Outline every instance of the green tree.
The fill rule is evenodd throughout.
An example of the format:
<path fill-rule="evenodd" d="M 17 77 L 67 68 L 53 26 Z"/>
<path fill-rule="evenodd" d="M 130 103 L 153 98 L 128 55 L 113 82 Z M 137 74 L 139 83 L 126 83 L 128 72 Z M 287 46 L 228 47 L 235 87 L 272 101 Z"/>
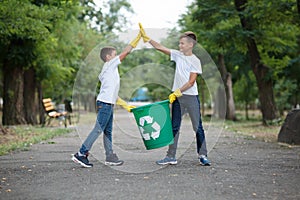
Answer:
<path fill-rule="evenodd" d="M 299 27 L 293 23 L 293 18 L 296 14 L 295 11 L 296 5 L 294 1 L 284 0 L 273 2 L 262 0 L 258 1 L 248 0 L 244 0 L 208 1 L 198 0 L 189 7 L 189 14 L 183 17 L 181 23 L 184 28 L 195 30 L 203 40 L 204 45 L 210 53 L 223 55 L 231 74 L 237 64 L 241 68 L 250 65 L 252 70 L 255 75 L 259 93 L 259 98 L 264 122 L 277 118 L 277 110 L 275 104 L 273 88 L 274 80 L 277 74 L 281 72 L 288 64 L 292 57 L 285 53 L 289 50 L 294 52 L 297 45 L 296 39 L 299 34 Z M 234 73 L 232 77 L 238 79 Z M 283 19 L 286 23 L 280 23 Z M 239 58 L 240 55 L 245 58 Z M 245 57 L 249 56 L 249 60 Z"/>
<path fill-rule="evenodd" d="M 288 0 L 284 0 L 273 2 L 263 0 L 259 1 L 235 0 L 235 6 L 239 16 L 243 30 L 243 34 L 250 58 L 251 67 L 255 75 L 259 91 L 259 97 L 264 124 L 269 120 L 275 120 L 278 116 L 274 98 L 273 85 L 273 73 L 277 73 L 287 66 L 290 59 L 291 58 L 283 53 L 289 48 L 295 48 L 296 44 L 297 34 L 299 34 L 299 27 L 292 24 L 291 17 L 296 14 L 293 10 L 297 5 Z M 283 19 L 287 23 L 280 23 Z"/>
<path fill-rule="evenodd" d="M 22 1 L 14 0 L 2 0 L 0 6 L 1 19 L 0 22 L 0 64 L 1 74 L 3 78 L 3 95 L 4 103 L 3 118 L 2 122 L 6 125 L 15 124 L 36 124 L 38 114 L 42 106 L 40 102 L 43 97 L 51 97 L 59 103 L 72 95 L 73 85 L 77 71 L 80 67 L 82 62 L 95 45 L 101 41 L 109 40 L 107 36 L 103 37 L 105 31 L 121 30 L 122 27 L 126 25 L 121 19 L 123 15 L 118 12 L 124 8 L 130 11 L 130 5 L 124 0 L 113 1 L 119 5 L 115 6 L 111 1 L 108 6 L 113 6 L 109 13 L 103 14 L 101 8 L 97 9 L 93 0 L 77 0 L 73 1 L 55 0 L 26 0 Z M 102 27 L 102 33 L 97 32 L 95 28 L 92 28 L 95 21 Z M 43 121 L 43 116 L 40 112 L 40 121 Z M 108 17 L 106 16 L 113 16 L 113 20 Z"/>
<path fill-rule="evenodd" d="M 51 21 L 56 21 L 59 16 L 59 11 L 48 7 L 39 7 L 27 1 L 20 1 L 13 0 L 9 1 L 2 1 L 0 5 L 1 21 L 0 41 L 1 45 L 1 67 L 4 79 L 3 100 L 3 118 L 2 122 L 4 125 L 19 124 L 27 123 L 28 118 L 27 117 L 26 112 L 30 110 L 37 111 L 29 108 L 36 102 L 34 96 L 31 96 L 32 100 L 25 103 L 24 95 L 34 95 L 34 92 L 25 90 L 29 87 L 35 87 L 35 70 L 31 69 L 33 62 L 36 58 L 35 49 L 39 43 L 46 40 L 50 36 L 50 31 L 53 27 Z M 32 104 L 28 105 L 30 101 Z"/>

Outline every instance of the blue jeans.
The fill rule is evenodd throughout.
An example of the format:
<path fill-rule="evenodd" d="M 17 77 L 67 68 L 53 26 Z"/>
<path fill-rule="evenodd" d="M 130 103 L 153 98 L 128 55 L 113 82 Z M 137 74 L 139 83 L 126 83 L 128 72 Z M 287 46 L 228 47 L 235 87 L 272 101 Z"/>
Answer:
<path fill-rule="evenodd" d="M 102 132 L 104 133 L 103 138 L 103 142 L 105 150 L 105 154 L 108 155 L 112 153 L 113 153 L 112 146 L 112 135 L 113 115 L 113 104 L 109 104 L 102 102 L 98 101 L 96 102 L 97 108 L 97 119 L 94 127 L 92 131 L 91 131 L 86 139 L 82 145 L 80 149 L 80 153 L 83 154 L 87 154 L 88 152 L 91 148 L 93 144 Z"/>
<path fill-rule="evenodd" d="M 172 126 L 174 138 L 174 143 L 170 145 L 167 154 L 168 157 L 175 157 L 178 143 L 180 127 L 181 125 L 182 117 L 186 112 L 188 113 L 192 123 L 193 129 L 195 131 L 196 135 L 197 151 L 198 155 L 206 155 L 207 157 L 207 152 L 205 136 L 204 130 L 202 124 L 200 109 L 200 102 L 197 95 L 182 95 L 184 96 L 180 97 L 173 102 L 172 107 Z"/>

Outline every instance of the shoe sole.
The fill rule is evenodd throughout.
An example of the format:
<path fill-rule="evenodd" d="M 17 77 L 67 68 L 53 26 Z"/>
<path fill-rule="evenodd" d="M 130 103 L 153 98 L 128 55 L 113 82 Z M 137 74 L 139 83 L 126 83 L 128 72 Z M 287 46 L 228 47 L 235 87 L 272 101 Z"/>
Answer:
<path fill-rule="evenodd" d="M 123 164 L 125 162 L 117 162 L 119 163 L 105 161 L 105 165 L 110 166 L 119 166 Z"/>
<path fill-rule="evenodd" d="M 210 163 L 206 163 L 206 164 L 200 162 L 200 165 L 205 166 L 211 166 L 211 164 Z"/>
<path fill-rule="evenodd" d="M 175 161 L 171 162 L 161 163 L 156 162 L 156 164 L 161 165 L 176 165 L 177 163 L 177 161 Z"/>
<path fill-rule="evenodd" d="M 72 161 L 76 163 L 81 165 L 83 167 L 87 168 L 91 168 L 92 166 L 91 165 L 87 165 L 79 160 L 73 155 L 72 157 Z"/>

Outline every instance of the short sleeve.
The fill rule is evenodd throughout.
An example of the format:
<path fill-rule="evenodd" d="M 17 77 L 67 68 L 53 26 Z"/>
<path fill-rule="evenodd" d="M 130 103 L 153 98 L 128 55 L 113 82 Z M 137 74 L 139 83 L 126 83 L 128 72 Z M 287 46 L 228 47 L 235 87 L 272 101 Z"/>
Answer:
<path fill-rule="evenodd" d="M 191 72 L 199 74 L 202 74 L 202 68 L 200 60 L 197 58 L 193 59 L 191 59 Z"/>
<path fill-rule="evenodd" d="M 170 55 L 170 59 L 171 61 L 175 61 L 175 63 L 178 59 L 178 58 L 180 55 L 181 54 L 180 51 L 172 49 L 169 51 L 171 52 Z"/>

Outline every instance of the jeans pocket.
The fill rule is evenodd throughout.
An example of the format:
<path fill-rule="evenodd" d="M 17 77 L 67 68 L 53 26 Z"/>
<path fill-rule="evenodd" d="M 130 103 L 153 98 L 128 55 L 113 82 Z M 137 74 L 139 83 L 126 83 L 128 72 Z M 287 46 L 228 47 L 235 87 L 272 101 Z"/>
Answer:
<path fill-rule="evenodd" d="M 99 111 L 102 107 L 102 105 L 97 105 L 97 112 L 99 112 Z"/>

